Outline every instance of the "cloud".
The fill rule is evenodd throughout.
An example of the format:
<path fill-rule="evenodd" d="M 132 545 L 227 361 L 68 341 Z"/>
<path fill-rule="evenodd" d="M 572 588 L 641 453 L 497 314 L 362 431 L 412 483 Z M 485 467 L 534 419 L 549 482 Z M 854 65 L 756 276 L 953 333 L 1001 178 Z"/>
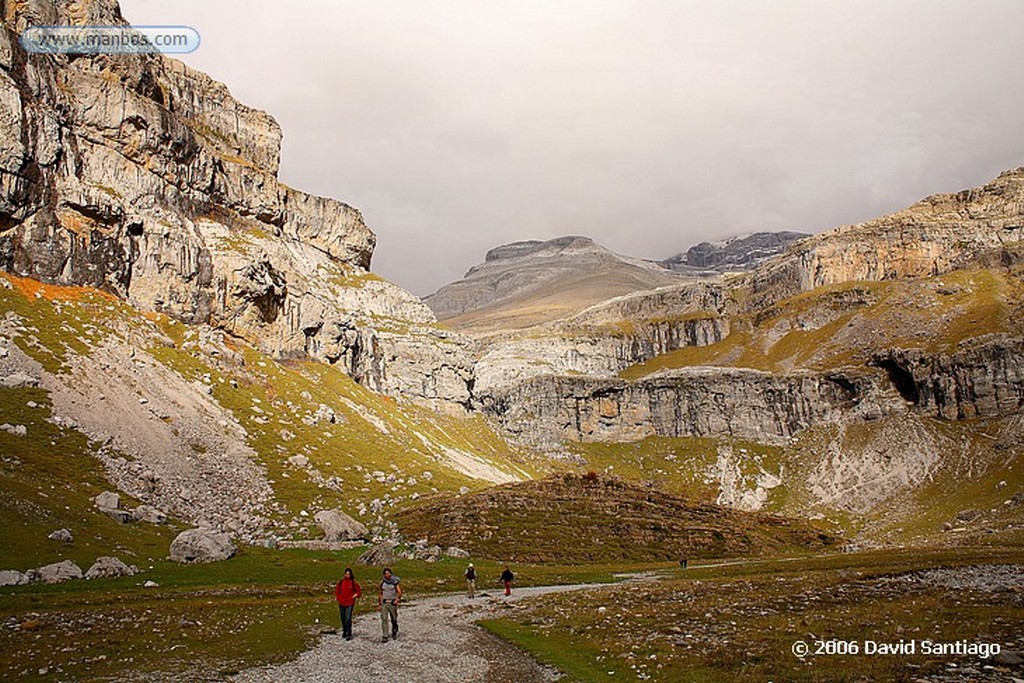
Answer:
<path fill-rule="evenodd" d="M 379 237 L 374 270 L 422 295 L 459 276 L 492 246 L 520 239 L 584 233 L 623 253 L 662 258 L 700 241 L 760 228 L 817 230 L 895 210 L 927 194 L 972 186 L 1024 161 L 1024 78 L 1022 74 L 1024 5 L 1016 0 L 865 2 L 802 0 L 696 2 L 692 1 L 564 0 L 560 2 L 392 0 L 388 3 L 316 0 L 300 3 L 122 0 L 123 13 L 136 24 L 191 24 L 204 36 L 201 49 L 187 60 L 227 84 L 240 100 L 271 112 L 284 127 L 281 179 L 294 186 L 341 199 L 360 208 Z"/>

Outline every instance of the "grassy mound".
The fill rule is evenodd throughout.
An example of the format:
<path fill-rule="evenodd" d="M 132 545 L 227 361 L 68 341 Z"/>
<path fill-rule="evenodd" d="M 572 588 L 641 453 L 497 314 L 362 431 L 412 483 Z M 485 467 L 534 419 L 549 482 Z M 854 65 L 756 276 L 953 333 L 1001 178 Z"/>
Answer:
<path fill-rule="evenodd" d="M 426 538 L 437 545 L 462 547 L 476 556 L 522 562 L 586 562 L 620 560 L 668 560 L 702 557 L 717 557 L 785 551 L 794 552 L 835 544 L 836 538 L 807 522 L 772 515 L 744 512 L 708 503 L 693 503 L 667 493 L 590 473 L 565 475 L 497 487 L 451 499 L 433 500 L 400 513 L 396 519 L 406 539 Z"/>

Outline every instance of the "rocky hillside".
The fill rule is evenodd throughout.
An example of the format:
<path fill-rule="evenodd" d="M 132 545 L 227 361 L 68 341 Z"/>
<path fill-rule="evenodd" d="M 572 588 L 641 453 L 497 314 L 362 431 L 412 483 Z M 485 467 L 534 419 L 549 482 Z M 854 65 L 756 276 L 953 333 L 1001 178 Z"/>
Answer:
<path fill-rule="evenodd" d="M 565 475 L 525 483 L 495 487 L 454 499 L 427 503 L 402 512 L 398 517 L 400 527 L 407 538 L 426 538 L 429 543 L 447 547 L 453 545 L 469 550 L 473 556 L 516 562 L 582 562 L 628 560 L 674 560 L 731 556 L 774 551 L 798 552 L 832 546 L 837 539 L 808 523 L 771 515 L 742 512 L 713 504 L 691 502 L 666 493 L 591 473 Z"/>
<path fill-rule="evenodd" d="M 222 84 L 163 55 L 43 55 L 26 53 L 18 41 L 20 31 L 34 24 L 126 25 L 114 0 L 7 3 L 0 42 L 0 269 L 54 284 L 88 286 L 110 293 L 140 309 L 163 313 L 183 322 L 215 326 L 275 357 L 308 357 L 338 365 L 359 382 L 375 390 L 443 405 L 468 404 L 472 367 L 463 339 L 436 326 L 433 314 L 417 298 L 368 272 L 375 239 L 358 210 L 333 199 L 312 196 L 277 182 L 281 130 L 269 115 L 238 103 Z"/>
<path fill-rule="evenodd" d="M 610 298 L 631 292 L 650 289 L 676 282 L 678 278 L 670 271 L 653 262 L 621 256 L 608 250 L 586 237 L 568 236 L 545 241 L 522 241 L 498 247 L 488 252 L 483 263 L 470 269 L 463 279 L 445 286 L 423 300 L 451 328 L 470 331 L 506 330 L 523 328 L 558 319 Z"/>
<path fill-rule="evenodd" d="M 467 416 L 474 369 L 468 341 L 441 326 L 421 300 L 369 272 L 375 239 L 358 210 L 333 199 L 309 195 L 277 181 L 281 131 L 274 119 L 235 100 L 224 85 L 163 55 L 42 55 L 25 52 L 17 37 L 29 25 L 126 25 L 114 0 L 0 2 L 0 470 L 1 553 L 17 571 L 69 558 L 87 567 L 99 556 L 116 551 L 129 562 L 165 556 L 172 533 L 186 525 L 213 526 L 244 542 L 321 541 L 332 534 L 322 515 L 343 512 L 370 528 L 366 535 L 391 535 L 390 511 L 429 493 L 472 489 L 536 476 L 534 460 L 499 437 L 479 416 Z M 47 533 L 66 528 L 75 543 L 47 542 Z"/>
<path fill-rule="evenodd" d="M 172 533 L 183 525 L 212 525 L 247 543 L 323 540 L 329 531 L 319 520 L 320 513 L 340 510 L 368 527 L 370 536 L 392 536 L 391 512 L 437 491 L 470 490 L 536 476 L 536 462 L 494 433 L 481 418 L 450 415 L 374 393 L 354 381 L 338 367 L 310 360 L 278 361 L 219 329 L 203 325 L 186 325 L 163 314 L 142 313 L 109 294 L 90 288 L 46 285 L 30 279 L 0 273 L 0 508 L 0 522 L 7 531 L 0 541 L 0 553 L 19 571 L 70 557 L 85 566 L 116 548 L 124 560 L 142 565 L 146 557 L 165 557 Z M 111 511 L 93 501 L 107 490 L 121 493 L 119 510 Z M 44 542 L 50 531 L 67 528 L 77 540 L 71 545 Z M 135 522 L 130 513 L 142 506 L 153 513 Z"/>

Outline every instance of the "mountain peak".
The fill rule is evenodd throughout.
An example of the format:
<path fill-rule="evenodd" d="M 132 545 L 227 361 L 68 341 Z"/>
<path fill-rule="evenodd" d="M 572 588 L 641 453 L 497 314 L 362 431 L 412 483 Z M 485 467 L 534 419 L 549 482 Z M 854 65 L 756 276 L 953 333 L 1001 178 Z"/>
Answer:
<path fill-rule="evenodd" d="M 533 255 L 542 256 L 554 255 L 568 251 L 583 251 L 590 250 L 611 253 L 588 237 L 570 235 L 544 241 L 538 240 L 528 240 L 518 241 L 496 247 L 488 251 L 485 257 L 485 264 L 501 260 L 509 260 Z"/>

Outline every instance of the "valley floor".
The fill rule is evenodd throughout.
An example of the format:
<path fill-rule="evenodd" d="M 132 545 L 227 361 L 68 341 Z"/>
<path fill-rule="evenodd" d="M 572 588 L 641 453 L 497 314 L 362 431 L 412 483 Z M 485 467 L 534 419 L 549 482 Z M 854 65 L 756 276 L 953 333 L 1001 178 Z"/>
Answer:
<path fill-rule="evenodd" d="M 595 588 L 596 584 L 515 588 L 511 597 L 505 597 L 500 589 L 481 592 L 472 600 L 464 595 L 450 595 L 416 600 L 402 607 L 399 614 L 400 631 L 398 640 L 381 643 L 379 612 L 372 611 L 373 600 L 363 600 L 356 610 L 365 610 L 354 622 L 354 639 L 346 643 L 339 633 L 326 636 L 317 645 L 293 661 L 282 665 L 258 668 L 243 672 L 233 679 L 237 683 L 379 683 L 411 681 L 505 683 L 537 683 L 558 680 L 560 676 L 557 671 L 539 664 L 528 655 L 473 624 L 476 620 L 504 616 L 525 609 L 516 603 L 523 598 Z M 570 593 L 565 600 L 574 600 Z"/>

